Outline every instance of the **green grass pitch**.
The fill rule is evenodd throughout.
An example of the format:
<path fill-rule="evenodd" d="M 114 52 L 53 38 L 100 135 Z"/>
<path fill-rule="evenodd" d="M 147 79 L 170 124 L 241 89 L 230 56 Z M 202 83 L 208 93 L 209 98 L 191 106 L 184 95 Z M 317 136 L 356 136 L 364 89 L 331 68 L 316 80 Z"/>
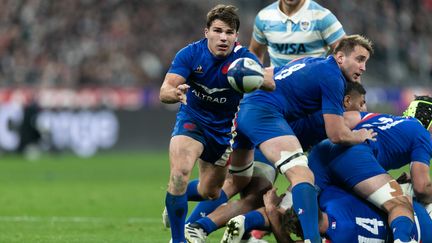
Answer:
<path fill-rule="evenodd" d="M 162 242 L 167 243 L 170 238 L 169 230 L 163 228 L 161 222 L 161 213 L 164 206 L 164 200 L 169 172 L 168 156 L 166 152 L 156 152 L 152 153 L 104 153 L 88 159 L 77 158 L 71 155 L 45 155 L 40 160 L 32 162 L 25 161 L 21 157 L 5 156 L 0 157 L 0 242 L 42 242 L 46 243 L 73 242 L 81 243 L 86 242 L 144 242 L 155 243 Z M 210 236 L 208 242 L 219 242 L 223 232 L 223 228 Z M 281 193 L 287 185 L 283 178 L 279 178 L 277 185 Z M 275 242 L 272 238 L 268 237 L 269 242 Z"/>

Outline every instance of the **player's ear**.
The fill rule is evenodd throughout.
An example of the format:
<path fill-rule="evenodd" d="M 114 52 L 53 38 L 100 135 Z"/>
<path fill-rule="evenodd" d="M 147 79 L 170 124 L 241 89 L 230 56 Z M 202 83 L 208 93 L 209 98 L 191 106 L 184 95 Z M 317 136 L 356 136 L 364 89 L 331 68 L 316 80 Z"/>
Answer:
<path fill-rule="evenodd" d="M 345 57 L 345 55 L 342 51 L 338 51 L 335 55 L 335 59 L 340 66 L 342 64 Z"/>
<path fill-rule="evenodd" d="M 205 37 L 208 38 L 208 35 L 207 37 L 209 30 L 210 29 L 206 28 L 204 30 Z"/>
<path fill-rule="evenodd" d="M 350 95 L 345 95 L 344 98 L 344 103 L 343 104 L 345 109 L 350 106 L 350 99 L 351 99 Z"/>

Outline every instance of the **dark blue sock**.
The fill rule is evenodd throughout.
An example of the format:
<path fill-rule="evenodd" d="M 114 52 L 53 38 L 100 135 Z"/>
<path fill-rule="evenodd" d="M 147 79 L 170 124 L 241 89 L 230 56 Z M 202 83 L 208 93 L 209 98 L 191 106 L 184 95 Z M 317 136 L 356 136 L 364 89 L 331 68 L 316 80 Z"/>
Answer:
<path fill-rule="evenodd" d="M 210 213 L 214 211 L 217 207 L 228 201 L 228 197 L 227 196 L 223 190 L 221 190 L 221 192 L 220 197 L 214 200 L 208 200 L 202 201 L 197 204 L 192 212 L 188 218 L 187 217 L 186 223 L 196 222 L 197 220 L 206 216 Z"/>
<path fill-rule="evenodd" d="M 390 226 L 393 232 L 394 240 L 399 239 L 404 242 L 408 242 L 411 240 L 412 232 L 413 234 L 414 223 L 411 219 L 405 216 L 398 216 L 391 222 Z"/>
<path fill-rule="evenodd" d="M 319 233 L 318 222 L 318 209 L 317 194 L 316 190 L 312 184 L 306 182 L 295 185 L 292 189 L 293 207 L 299 219 L 303 231 L 304 239 L 309 239 L 313 243 L 322 243 L 321 238 Z"/>
<path fill-rule="evenodd" d="M 211 219 L 207 217 L 202 217 L 204 218 L 201 218 L 194 223 L 197 223 L 207 234 L 207 235 L 218 229 L 218 227 Z"/>
<path fill-rule="evenodd" d="M 171 234 L 173 242 L 174 243 L 186 242 L 184 234 L 184 225 L 188 207 L 186 194 L 181 195 L 179 196 L 173 195 L 167 192 L 165 202 L 170 222 Z"/>
<path fill-rule="evenodd" d="M 251 231 L 251 230 L 255 229 L 259 229 L 264 228 L 265 224 L 265 220 L 262 214 L 257 211 L 252 211 L 244 215 L 245 217 L 245 232 Z"/>
<path fill-rule="evenodd" d="M 199 194 L 198 190 L 198 186 L 199 180 L 197 179 L 195 180 L 193 180 L 188 183 L 187 190 L 186 192 L 188 201 L 200 201 L 204 200 L 200 194 Z"/>

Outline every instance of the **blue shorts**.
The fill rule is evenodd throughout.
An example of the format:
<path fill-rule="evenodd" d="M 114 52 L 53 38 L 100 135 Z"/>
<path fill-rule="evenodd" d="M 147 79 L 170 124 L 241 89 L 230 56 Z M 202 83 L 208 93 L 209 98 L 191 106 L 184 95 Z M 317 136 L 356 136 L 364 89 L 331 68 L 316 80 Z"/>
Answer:
<path fill-rule="evenodd" d="M 287 135 L 294 135 L 293 131 L 281 113 L 272 107 L 266 108 L 246 103 L 241 105 L 241 107 L 236 120 L 238 137 L 237 137 L 233 148 L 240 148 L 251 149 L 258 146 L 263 142 L 275 137 Z"/>
<path fill-rule="evenodd" d="M 294 121 L 290 121 L 289 124 L 292 129 L 297 137 L 304 151 L 308 151 L 312 146 L 327 138 L 327 135 L 325 129 L 325 124 L 321 110 L 314 113 L 302 118 L 300 118 Z"/>
<path fill-rule="evenodd" d="M 225 134 L 206 128 L 196 121 L 190 117 L 187 113 L 183 112 L 179 112 L 177 115 L 176 122 L 171 136 L 182 135 L 187 136 L 192 138 L 198 141 L 204 145 L 204 149 L 200 157 L 203 161 L 211 163 L 217 165 L 222 166 L 226 166 L 227 161 L 232 150 L 231 145 L 233 142 L 233 133 Z"/>
<path fill-rule="evenodd" d="M 424 206 L 419 203 L 415 201 L 413 203 L 414 212 L 418 220 L 418 225 L 422 225 L 419 227 L 421 228 L 420 235 L 421 242 L 432 242 L 432 231 L 429 229 L 432 229 L 432 220 L 428 213 L 424 207 Z M 416 237 L 415 239 L 417 240 L 420 238 Z M 418 232 L 416 235 L 418 236 Z"/>
<path fill-rule="evenodd" d="M 372 149 L 366 144 L 361 144 L 353 146 L 345 146 L 332 144 L 329 140 L 325 140 L 312 149 L 308 156 L 309 166 L 315 176 L 315 184 L 323 190 L 330 185 L 337 185 L 352 188 L 358 183 L 374 176 L 387 173 L 381 166 L 374 155 Z"/>

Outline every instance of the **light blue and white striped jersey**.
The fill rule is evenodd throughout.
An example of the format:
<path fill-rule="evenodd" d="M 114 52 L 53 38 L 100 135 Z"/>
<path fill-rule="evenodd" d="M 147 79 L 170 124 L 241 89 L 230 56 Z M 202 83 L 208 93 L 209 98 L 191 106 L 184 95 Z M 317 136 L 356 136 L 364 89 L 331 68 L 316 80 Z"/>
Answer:
<path fill-rule="evenodd" d="M 306 0 L 304 4 L 298 12 L 289 17 L 282 12 L 279 6 L 279 0 L 263 9 L 256 15 L 253 34 L 253 38 L 259 43 L 268 46 L 268 50 L 272 66 L 280 66 L 286 64 L 292 60 L 306 56 L 321 57 L 325 56 L 329 48 L 328 46 L 334 43 L 340 39 L 345 35 L 342 25 L 337 19 L 329 10 L 310 0 Z"/>

